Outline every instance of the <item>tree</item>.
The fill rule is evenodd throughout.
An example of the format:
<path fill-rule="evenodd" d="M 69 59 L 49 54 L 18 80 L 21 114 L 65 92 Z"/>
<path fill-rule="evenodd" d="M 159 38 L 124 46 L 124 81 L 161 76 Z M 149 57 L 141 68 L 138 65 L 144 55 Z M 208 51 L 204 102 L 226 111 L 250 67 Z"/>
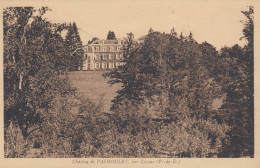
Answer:
<path fill-rule="evenodd" d="M 241 39 L 244 38 L 247 40 L 248 44 L 246 45 L 248 49 L 251 49 L 252 50 L 254 46 L 254 17 L 253 13 L 254 15 L 254 10 L 253 6 L 249 6 L 249 10 L 247 11 L 242 11 L 242 12 L 245 16 L 247 20 L 241 21 L 244 25 L 245 26 L 243 30 L 243 32 L 244 36 L 242 37 L 241 38 Z"/>
<path fill-rule="evenodd" d="M 81 68 L 83 61 L 82 43 L 79 34 L 78 29 L 75 22 L 74 21 L 72 25 L 71 22 L 68 27 L 68 31 L 66 37 L 65 43 L 69 53 L 70 53 L 70 56 L 68 60 L 69 66 L 69 70 L 72 71 L 78 70 Z"/>
<path fill-rule="evenodd" d="M 184 37 L 183 38 L 182 31 L 180 35 L 181 36 L 179 36 L 182 41 Z"/>
<path fill-rule="evenodd" d="M 193 35 L 191 31 L 190 32 L 188 39 L 188 40 L 192 42 L 194 39 L 193 40 Z"/>
<path fill-rule="evenodd" d="M 174 26 L 171 30 L 170 34 L 173 36 L 177 37 L 177 31 L 176 33 Z"/>
<path fill-rule="evenodd" d="M 155 32 L 154 31 L 151 27 L 148 32 L 148 34 L 151 33 Z"/>
<path fill-rule="evenodd" d="M 116 40 L 116 37 L 114 32 L 113 31 L 109 31 L 107 35 L 107 40 Z"/>
<path fill-rule="evenodd" d="M 92 38 L 92 39 L 88 41 L 88 44 L 90 44 L 97 40 L 99 40 L 99 38 L 95 37 Z"/>
<path fill-rule="evenodd" d="M 118 92 L 118 96 L 113 100 L 114 104 L 111 108 L 111 109 L 115 109 L 124 99 L 139 100 L 141 95 L 138 95 L 138 90 L 136 90 L 136 93 L 132 90 L 134 86 L 132 86 L 136 83 L 134 82 L 136 70 L 138 70 L 133 66 L 135 66 L 137 62 L 137 58 L 135 57 L 138 50 L 138 48 L 137 44 L 134 40 L 133 37 L 134 37 L 133 33 L 129 33 L 124 41 L 123 50 L 123 54 L 124 60 L 127 65 L 123 66 L 120 67 L 104 75 L 104 77 L 110 77 L 114 79 L 109 82 L 111 84 L 120 83 L 124 83 L 123 89 L 119 91 Z"/>
<path fill-rule="evenodd" d="M 130 134 L 137 136 L 143 130 L 147 131 L 146 125 L 149 124 L 154 126 L 153 130 L 159 132 L 163 131 L 162 127 L 150 121 L 162 121 L 167 123 L 166 129 L 173 133 L 176 128 L 182 129 L 181 134 L 174 134 L 175 140 L 178 136 L 183 137 L 183 132 L 190 133 L 194 131 L 191 136 L 187 135 L 187 141 L 179 143 L 185 147 L 184 143 L 193 144 L 188 142 L 188 139 L 196 139 L 196 144 L 204 144 L 218 153 L 222 150 L 223 143 L 227 141 L 227 132 L 228 128 L 225 123 L 217 121 L 215 117 L 215 112 L 212 107 L 213 101 L 217 98 L 222 95 L 220 87 L 213 75 L 214 67 L 217 62 L 218 53 L 214 47 L 207 43 L 198 44 L 195 40 L 183 40 L 172 35 L 158 32 L 151 31 L 137 43 L 133 43 L 130 33 L 125 41 L 123 53 L 126 64 L 123 66 L 107 74 L 111 78 L 110 83 L 122 83 L 122 89 L 118 91 L 118 94 L 113 101 L 114 121 L 118 124 L 117 128 L 124 131 L 130 128 Z M 164 137 L 162 141 L 157 139 L 163 135 L 157 135 L 156 141 L 158 142 L 149 146 L 149 151 L 157 151 L 163 141 L 168 141 L 164 144 L 172 143 L 173 139 L 168 140 Z M 180 155 L 188 157 L 196 156 L 195 151 L 184 149 Z M 155 137 L 156 135 L 149 132 L 144 138 L 147 136 Z M 203 151 L 204 147 L 197 147 L 198 151 Z M 132 107 L 139 107 L 139 108 L 131 110 Z M 217 125 L 218 129 L 212 129 L 216 127 Z M 148 141 L 148 144 L 154 142 Z M 135 124 L 135 128 L 131 126 Z"/>
<path fill-rule="evenodd" d="M 222 107 L 223 115 L 222 119 L 226 122 L 233 126 L 230 132 L 230 146 L 227 146 L 226 154 L 233 155 L 236 157 L 245 156 L 249 156 L 253 157 L 254 153 L 254 69 L 254 55 L 253 51 L 254 45 L 253 37 L 254 33 L 253 32 L 254 28 L 253 15 L 254 12 L 253 7 L 249 6 L 249 11 L 241 11 L 246 16 L 247 20 L 243 21 L 244 25 L 243 34 L 245 35 L 241 38 L 245 38 L 247 40 L 247 44 L 243 48 L 237 45 L 230 48 L 222 48 L 221 52 L 221 56 L 223 59 L 221 68 L 223 69 L 217 71 L 221 72 L 222 78 L 220 78 L 224 92 L 226 93 L 226 99 Z"/>
<path fill-rule="evenodd" d="M 176 117 L 176 105 L 179 105 L 178 101 L 186 99 L 188 108 L 199 118 L 209 116 L 210 107 L 214 98 L 216 99 L 218 90 L 214 89 L 216 83 L 211 76 L 211 65 L 215 65 L 214 58 L 217 54 L 216 49 L 207 43 L 200 45 L 193 40 L 193 42 L 188 41 L 182 42 L 182 40 L 170 34 L 166 34 L 157 32 L 151 32 L 146 36 L 144 37 L 140 43 L 134 44 L 129 35 L 126 41 L 123 54 L 125 59 L 126 65 L 112 72 L 108 75 L 113 79 L 110 83 L 123 83 L 123 90 L 118 91 L 118 95 L 114 101 L 114 107 L 118 106 L 122 100 L 127 99 L 139 102 L 146 102 L 156 108 L 156 112 L 171 117 Z M 211 94 L 207 93 L 211 90 Z"/>
<path fill-rule="evenodd" d="M 4 111 L 5 121 L 5 126 L 8 126 L 10 121 L 16 121 L 22 131 L 23 136 L 26 138 L 37 128 L 38 130 L 42 119 L 42 111 L 47 110 L 55 94 L 63 94 L 72 89 L 68 85 L 64 77 L 66 73 L 66 59 L 62 59 L 68 56 L 63 40 L 58 30 L 59 26 L 50 23 L 42 18 L 45 12 L 49 10 L 48 8 L 44 7 L 38 10 L 38 15 L 34 16 L 33 13 L 37 11 L 33 8 L 12 7 L 4 9 L 4 87 L 5 95 L 4 99 L 5 107 Z"/>

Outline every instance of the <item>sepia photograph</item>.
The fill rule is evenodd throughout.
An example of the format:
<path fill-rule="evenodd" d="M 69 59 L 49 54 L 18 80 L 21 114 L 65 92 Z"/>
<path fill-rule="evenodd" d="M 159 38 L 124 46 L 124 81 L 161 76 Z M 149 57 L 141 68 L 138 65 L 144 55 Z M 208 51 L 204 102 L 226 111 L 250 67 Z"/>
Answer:
<path fill-rule="evenodd" d="M 223 3 L 209 3 L 212 1 L 161 1 L 100 1 L 66 1 L 58 3 L 17 5 L 7 3 L 2 7 L 3 29 L 3 122 L 3 135 L 4 158 L 104 158 L 99 162 L 112 163 L 118 162 L 112 158 L 249 158 L 255 158 L 255 132 L 254 35 L 254 4 L 246 1 Z"/>

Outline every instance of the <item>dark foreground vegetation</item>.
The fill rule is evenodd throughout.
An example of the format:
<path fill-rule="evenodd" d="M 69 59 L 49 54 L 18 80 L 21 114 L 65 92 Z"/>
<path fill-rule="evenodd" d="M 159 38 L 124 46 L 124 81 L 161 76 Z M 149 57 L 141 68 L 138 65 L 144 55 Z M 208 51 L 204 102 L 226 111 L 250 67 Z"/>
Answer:
<path fill-rule="evenodd" d="M 167 157 L 235 157 L 254 156 L 254 89 L 253 82 L 254 78 L 253 69 L 253 6 L 243 13 L 246 17 L 243 31 L 247 44 L 243 47 L 236 45 L 222 48 L 219 52 L 211 44 L 204 42 L 199 45 L 190 33 L 189 37 L 180 36 L 172 29 L 170 34 L 157 32 L 152 30 L 138 42 L 133 39 L 133 34 L 129 33 L 125 41 L 123 52 L 126 64 L 115 70 L 103 76 L 110 77 L 110 84 L 121 83 L 123 87 L 113 101 L 112 111 L 110 115 L 102 113 L 101 107 L 90 100 L 80 96 L 70 84 L 67 77 L 67 72 L 78 69 L 82 61 L 82 55 L 75 51 L 82 46 L 76 24 L 53 24 L 42 18 L 48 8 L 35 9 L 28 7 L 26 8 L 4 8 L 4 75 L 5 157 Z M 62 38 L 61 34 L 63 30 L 68 30 L 66 40 Z M 214 107 L 214 102 L 221 99 L 221 107 Z"/>

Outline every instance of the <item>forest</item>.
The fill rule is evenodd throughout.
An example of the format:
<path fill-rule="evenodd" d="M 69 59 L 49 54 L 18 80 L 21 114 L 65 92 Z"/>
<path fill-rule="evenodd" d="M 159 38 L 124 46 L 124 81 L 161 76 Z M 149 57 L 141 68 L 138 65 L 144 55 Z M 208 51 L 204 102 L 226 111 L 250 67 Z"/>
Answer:
<path fill-rule="evenodd" d="M 95 104 L 92 100 L 79 95 L 68 79 L 68 72 L 80 70 L 83 61 L 82 44 L 76 23 L 52 23 L 44 18 L 44 14 L 52 11 L 47 6 L 39 9 L 31 7 L 8 7 L 3 10 L 4 78 L 4 148 L 6 158 L 43 158 L 100 157 L 106 158 L 119 157 L 129 158 L 172 157 L 182 158 L 207 157 L 233 158 L 242 157 L 254 157 L 254 8 L 250 5 L 247 11 L 242 11 L 244 18 L 241 22 L 244 26 L 242 39 L 246 39 L 246 45 L 241 47 L 237 44 L 231 47 L 223 47 L 219 51 L 212 45 L 207 42 L 198 43 L 191 32 L 189 36 L 178 35 L 173 27 L 169 33 L 155 31 L 151 29 L 141 38 L 136 40 L 133 33 L 128 33 L 124 39 L 123 54 L 125 64 L 118 68 L 104 74 L 103 76 L 110 79 L 109 84 L 122 83 L 122 89 L 118 91 L 111 108 L 112 114 L 104 114 L 100 104 Z M 215 105 L 216 101 L 222 102 L 219 107 Z M 65 30 L 66 36 L 61 35 Z"/>

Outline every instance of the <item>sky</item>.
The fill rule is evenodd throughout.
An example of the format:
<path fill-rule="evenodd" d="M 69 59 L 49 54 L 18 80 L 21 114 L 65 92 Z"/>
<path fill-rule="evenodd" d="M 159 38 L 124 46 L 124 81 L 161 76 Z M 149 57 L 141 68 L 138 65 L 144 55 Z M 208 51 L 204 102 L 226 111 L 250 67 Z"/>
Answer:
<path fill-rule="evenodd" d="M 244 16 L 241 12 L 243 10 L 247 10 L 249 5 L 253 5 L 245 1 L 230 1 L 226 2 L 221 0 L 217 1 L 203 0 L 187 0 L 183 1 L 177 0 L 162 0 L 158 1 L 152 0 L 105 0 L 83 0 L 76 0 L 74 1 L 65 0 L 61 1 L 48 1 L 49 3 L 44 4 L 53 10 L 45 14 L 45 17 L 52 22 L 75 22 L 78 28 L 83 44 L 87 44 L 88 40 L 97 37 L 101 39 L 105 39 L 109 30 L 114 31 L 117 38 L 123 38 L 130 32 L 134 33 L 136 39 L 147 34 L 150 28 L 157 31 L 169 33 L 173 26 L 178 34 L 179 36 L 181 32 L 187 37 L 191 31 L 193 33 L 193 37 L 200 43 L 206 41 L 219 49 L 224 46 L 232 46 L 236 44 L 244 45 L 245 41 L 238 40 L 244 35 L 242 33 L 243 25 L 240 21 L 246 18 Z"/>

